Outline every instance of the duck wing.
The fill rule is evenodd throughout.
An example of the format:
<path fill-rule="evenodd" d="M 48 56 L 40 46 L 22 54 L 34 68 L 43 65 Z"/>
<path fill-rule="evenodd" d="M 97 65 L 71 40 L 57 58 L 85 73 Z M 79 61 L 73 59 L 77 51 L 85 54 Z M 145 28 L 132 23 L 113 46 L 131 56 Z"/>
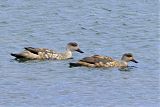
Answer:
<path fill-rule="evenodd" d="M 93 55 L 95 56 L 87 57 L 86 57 L 79 61 L 88 63 L 93 64 L 100 63 L 100 62 L 105 64 L 105 63 L 114 61 L 111 57 L 98 55 Z"/>
<path fill-rule="evenodd" d="M 53 53 L 51 54 L 56 53 L 55 51 L 45 48 L 37 48 L 29 47 L 25 47 L 25 50 L 30 51 L 30 52 L 38 55 L 39 52 L 46 53 Z"/>
<path fill-rule="evenodd" d="M 109 63 L 111 63 L 115 61 L 115 60 L 110 57 L 106 56 L 96 55 L 92 55 L 94 56 L 86 57 L 84 58 L 75 63 L 69 63 L 70 65 L 70 67 L 72 67 L 85 66 L 90 67 L 104 67 Z"/>

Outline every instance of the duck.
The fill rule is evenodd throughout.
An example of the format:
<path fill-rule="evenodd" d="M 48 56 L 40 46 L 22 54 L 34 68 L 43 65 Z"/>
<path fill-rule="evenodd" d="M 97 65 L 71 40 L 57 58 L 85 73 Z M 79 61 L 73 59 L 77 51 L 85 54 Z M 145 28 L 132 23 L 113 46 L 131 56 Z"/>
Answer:
<path fill-rule="evenodd" d="M 98 68 L 103 67 L 107 68 L 116 67 L 120 68 L 129 66 L 128 65 L 128 62 L 133 61 L 131 62 L 137 63 L 139 62 L 135 60 L 132 54 L 133 53 L 126 53 L 122 55 L 121 60 L 116 60 L 108 56 L 96 55 L 91 56 L 89 57 L 85 57 L 77 62 L 75 63 L 69 63 L 70 67 L 76 67 L 80 66 L 91 67 Z"/>
<path fill-rule="evenodd" d="M 77 43 L 75 42 L 69 42 L 66 47 L 66 51 L 64 52 L 57 52 L 51 49 L 43 48 L 26 47 L 24 47 L 25 50 L 19 53 L 11 53 L 11 56 L 13 56 L 17 59 L 21 59 L 36 60 L 45 60 L 50 59 L 59 60 L 63 60 L 72 58 L 72 53 L 76 51 L 82 53 L 84 53 L 79 47 Z"/>

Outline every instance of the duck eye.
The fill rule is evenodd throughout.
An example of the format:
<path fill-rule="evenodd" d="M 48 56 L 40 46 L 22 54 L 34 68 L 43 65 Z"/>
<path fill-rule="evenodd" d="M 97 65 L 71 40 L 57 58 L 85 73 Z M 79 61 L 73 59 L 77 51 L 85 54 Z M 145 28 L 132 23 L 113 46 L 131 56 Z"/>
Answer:
<path fill-rule="evenodd" d="M 75 47 L 76 46 L 78 45 L 71 45 Z"/>
<path fill-rule="evenodd" d="M 77 45 L 78 44 L 73 44 L 70 46 L 72 46 L 76 47 Z"/>
<path fill-rule="evenodd" d="M 69 43 L 69 45 L 75 47 L 79 45 L 76 43 Z"/>
<path fill-rule="evenodd" d="M 125 55 L 128 57 L 132 57 L 132 55 Z"/>

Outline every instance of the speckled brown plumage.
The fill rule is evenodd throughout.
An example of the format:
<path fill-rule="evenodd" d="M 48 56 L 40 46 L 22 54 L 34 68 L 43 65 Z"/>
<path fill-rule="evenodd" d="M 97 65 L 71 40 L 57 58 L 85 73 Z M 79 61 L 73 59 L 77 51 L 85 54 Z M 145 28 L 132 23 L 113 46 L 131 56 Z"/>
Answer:
<path fill-rule="evenodd" d="M 127 53 L 123 55 L 121 59 L 122 60 L 114 60 L 113 58 L 106 56 L 96 55 L 88 57 L 86 57 L 82 59 L 75 63 L 70 63 L 71 68 L 73 65 L 73 67 L 76 66 L 74 67 L 79 66 L 94 67 L 108 67 L 106 68 L 113 67 L 124 67 L 128 66 L 128 62 L 131 61 L 136 62 L 134 63 L 138 63 L 138 62 L 134 60 L 133 55 L 131 53 Z"/>
<path fill-rule="evenodd" d="M 53 50 L 45 48 L 40 48 L 26 47 L 25 50 L 19 53 L 11 53 L 11 55 L 19 59 L 24 58 L 29 59 L 33 59 L 31 60 L 35 59 L 39 60 L 52 59 L 57 59 L 59 60 L 68 59 L 72 57 L 72 52 L 77 51 L 81 53 L 83 53 L 79 48 L 78 44 L 74 42 L 71 42 L 67 44 L 66 51 L 62 53 L 57 52 Z"/>

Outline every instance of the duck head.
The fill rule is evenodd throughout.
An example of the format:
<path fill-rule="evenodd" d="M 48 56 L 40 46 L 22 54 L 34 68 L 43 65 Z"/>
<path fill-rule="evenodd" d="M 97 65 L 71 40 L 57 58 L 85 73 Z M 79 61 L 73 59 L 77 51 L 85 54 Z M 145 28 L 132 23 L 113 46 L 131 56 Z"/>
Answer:
<path fill-rule="evenodd" d="M 81 51 L 77 43 L 75 42 L 71 42 L 67 44 L 67 50 L 70 50 L 72 52 L 76 51 L 81 53 L 85 53 L 82 51 Z"/>
<path fill-rule="evenodd" d="M 127 53 L 123 54 L 123 55 L 121 59 L 122 60 L 127 62 L 131 61 L 135 63 L 138 63 L 134 58 L 132 54 L 130 53 Z"/>

